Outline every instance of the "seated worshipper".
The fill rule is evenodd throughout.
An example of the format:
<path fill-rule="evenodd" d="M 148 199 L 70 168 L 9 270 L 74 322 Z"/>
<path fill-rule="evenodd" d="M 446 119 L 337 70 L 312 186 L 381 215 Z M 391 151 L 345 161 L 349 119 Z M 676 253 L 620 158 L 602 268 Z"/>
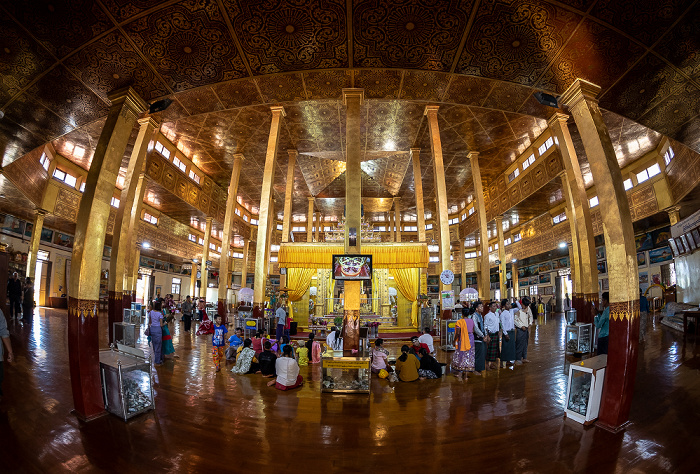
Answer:
<path fill-rule="evenodd" d="M 264 343 L 266 339 L 263 335 L 263 331 L 257 331 L 252 341 L 252 347 L 255 353 L 256 357 L 262 352 Z"/>
<path fill-rule="evenodd" d="M 243 344 L 243 332 L 242 328 L 237 328 L 234 335 L 233 335 L 228 339 L 229 343 L 229 346 L 226 350 L 225 355 L 227 360 L 234 360 L 236 356 L 238 350 Z"/>
<path fill-rule="evenodd" d="M 230 371 L 238 375 L 249 374 L 256 373 L 259 369 L 259 364 L 257 359 L 255 356 L 255 351 L 251 348 L 252 344 L 252 339 L 246 338 L 243 344 L 243 348 L 237 358 L 235 367 Z"/>
<path fill-rule="evenodd" d="M 299 366 L 308 366 L 309 360 L 309 352 L 308 348 L 304 345 L 299 345 L 296 351 Z"/>
<path fill-rule="evenodd" d="M 272 345 L 270 341 L 266 341 L 264 345 L 264 350 L 257 356 L 259 363 L 260 368 L 259 372 L 265 377 L 276 377 L 276 372 L 275 372 L 277 356 L 272 350 Z"/>
<path fill-rule="evenodd" d="M 430 329 L 427 327 L 423 329 L 423 333 L 418 339 L 421 344 L 427 345 L 430 355 L 435 353 L 434 345 L 434 341 L 432 336 L 430 333 Z"/>
<path fill-rule="evenodd" d="M 279 390 L 285 391 L 294 389 L 303 385 L 303 378 L 299 373 L 299 366 L 294 358 L 293 347 L 289 344 L 284 347 L 283 355 L 276 360 L 276 370 L 277 376 L 276 380 L 272 380 L 266 385 L 270 386 L 274 385 Z"/>
<path fill-rule="evenodd" d="M 442 367 L 438 361 L 430 355 L 426 349 L 421 348 L 419 355 L 420 355 L 420 367 L 418 371 L 420 379 L 436 379 L 442 377 Z"/>
<path fill-rule="evenodd" d="M 283 354 L 284 348 L 286 345 L 290 344 L 290 340 L 288 336 L 283 336 L 282 339 L 282 341 L 279 347 L 279 353 L 280 355 Z"/>
<path fill-rule="evenodd" d="M 403 345 L 401 349 L 402 355 L 397 359 L 395 367 L 396 372 L 400 380 L 404 382 L 412 382 L 419 379 L 418 369 L 420 368 L 420 360 L 416 357 L 411 357 L 409 353 L 410 349 L 407 345 Z"/>
<path fill-rule="evenodd" d="M 383 339 L 379 338 L 375 340 L 375 346 L 373 350 L 371 355 L 372 361 L 371 369 L 372 373 L 378 374 L 382 369 L 388 372 L 393 372 L 393 368 L 388 362 L 388 351 L 382 348 L 383 343 Z"/>
<path fill-rule="evenodd" d="M 417 336 L 413 336 L 411 339 L 412 343 L 412 346 L 409 352 L 417 357 L 419 356 L 419 352 L 421 348 L 423 348 L 430 352 L 428 345 L 423 343 L 419 342 L 419 338 Z"/>
<path fill-rule="evenodd" d="M 308 336 L 309 338 L 305 345 L 308 350 L 308 354 L 312 364 L 321 363 L 321 348 L 319 343 L 314 340 L 314 334 L 312 333 Z"/>

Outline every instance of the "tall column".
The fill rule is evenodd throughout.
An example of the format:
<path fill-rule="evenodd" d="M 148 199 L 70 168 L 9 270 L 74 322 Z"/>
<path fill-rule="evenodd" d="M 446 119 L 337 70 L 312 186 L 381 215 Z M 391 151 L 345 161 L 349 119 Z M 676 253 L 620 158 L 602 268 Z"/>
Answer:
<path fill-rule="evenodd" d="M 206 224 L 204 234 L 204 238 L 201 267 L 201 284 L 200 297 L 205 299 L 207 299 L 208 277 L 208 264 L 207 264 L 209 253 L 209 247 L 211 236 L 213 217 L 206 217 Z"/>
<path fill-rule="evenodd" d="M 124 300 L 124 294 L 122 300 L 124 308 L 130 307 L 130 302 L 136 300 L 136 287 L 137 283 L 140 253 L 140 247 L 135 248 L 138 238 L 138 233 L 139 229 L 142 224 L 141 215 L 141 210 L 146 187 L 145 168 L 146 163 L 144 162 L 139 175 L 132 207 L 129 212 L 129 233 L 127 234 L 126 249 L 134 249 L 132 250 L 127 250 L 126 256 L 127 260 L 125 266 L 124 277 L 126 288 L 125 292 L 130 291 L 131 293 L 128 304 Z"/>
<path fill-rule="evenodd" d="M 266 279 L 270 274 L 270 259 L 272 239 L 272 231 L 275 227 L 276 218 L 275 211 L 275 199 L 271 197 L 270 200 L 270 207 L 269 220 L 267 228 L 267 235 L 266 240 L 267 244 L 265 250 L 266 272 Z"/>
<path fill-rule="evenodd" d="M 400 202 L 399 198 L 394 197 L 393 200 L 394 204 L 395 220 L 396 224 L 395 241 L 400 243 L 402 241 L 401 234 L 401 225 L 402 220 L 401 219 Z"/>
<path fill-rule="evenodd" d="M 314 213 L 314 204 L 315 198 L 312 196 L 308 198 L 307 228 L 307 242 L 313 242 L 313 235 Z"/>
<path fill-rule="evenodd" d="M 436 196 L 436 214 L 435 219 L 439 234 L 439 240 L 441 272 L 445 270 L 451 270 L 450 249 L 450 239 L 446 189 L 442 148 L 437 117 L 439 106 L 430 105 L 425 108 L 424 113 L 427 117 L 430 136 L 431 149 L 433 157 L 434 167 L 434 173 Z M 441 291 L 452 289 L 445 285 L 441 282 L 440 287 Z M 450 310 L 444 310 L 442 316 L 449 316 Z"/>
<path fill-rule="evenodd" d="M 499 273 L 499 285 L 501 298 L 507 297 L 507 283 L 506 272 L 507 274 L 506 265 L 507 265 L 506 260 L 505 243 L 503 231 L 503 216 L 496 216 L 496 222 L 498 241 L 498 247 Z"/>
<path fill-rule="evenodd" d="M 518 266 L 516 261 L 511 262 L 511 274 L 513 293 L 513 297 L 518 298 L 519 296 L 519 287 L 518 270 Z M 502 295 L 502 298 L 506 298 L 508 295 Z"/>
<path fill-rule="evenodd" d="M 131 280 L 132 283 L 130 287 L 131 297 L 131 302 L 136 302 L 136 293 L 138 278 L 140 263 L 141 243 L 136 243 L 134 246 L 134 251 L 130 260 Z"/>
<path fill-rule="evenodd" d="M 567 124 L 568 116 L 560 113 L 555 113 L 548 121 L 549 128 L 558 142 L 558 147 L 564 163 L 567 178 L 571 192 L 571 214 L 576 227 L 576 235 L 572 232 L 572 236 L 577 238 L 576 247 L 574 251 L 578 250 L 578 259 L 580 263 L 577 273 L 580 280 L 580 295 L 573 301 L 579 313 L 579 320 L 583 322 L 592 322 L 598 305 L 598 274 L 595 247 L 595 239 L 589 205 L 580 166 Z"/>
<path fill-rule="evenodd" d="M 140 174 L 143 168 L 150 143 L 159 124 L 156 120 L 150 117 L 138 120 L 139 130 L 128 165 L 123 188 L 120 197 L 120 203 L 116 213 L 112 241 L 112 251 L 110 259 L 110 265 L 108 285 L 108 325 L 109 341 L 113 342 L 113 323 L 123 320 L 123 304 L 124 278 L 129 261 L 128 254 L 132 252 L 132 237 L 136 226 L 132 226 L 132 216 L 139 220 L 140 214 L 135 216 L 132 211 L 136 200 Z"/>
<path fill-rule="evenodd" d="M 265 163 L 259 215 L 256 248 L 254 291 L 254 317 L 264 317 L 265 282 L 267 274 L 265 256 L 266 251 L 270 208 L 270 201 L 274 176 L 281 123 L 281 119 L 286 115 L 283 106 L 270 106 L 272 114 L 271 126 L 268 140 Z"/>
<path fill-rule="evenodd" d="M 483 300 L 490 300 L 490 275 L 488 245 L 487 222 L 486 217 L 483 187 L 478 160 L 479 152 L 471 152 L 467 155 L 470 161 L 474 187 L 475 204 L 479 225 L 479 235 L 481 254 L 479 261 L 478 279 L 479 297 Z"/>
<path fill-rule="evenodd" d="M 246 279 L 247 281 L 248 263 L 248 258 L 250 239 L 244 239 L 243 256 L 241 275 L 241 288 L 247 288 L 247 284 Z"/>
<path fill-rule="evenodd" d="M 317 211 L 316 213 L 314 237 L 316 242 L 320 242 L 319 237 L 320 233 L 320 229 L 322 226 L 321 217 L 321 213 Z"/>
<path fill-rule="evenodd" d="M 584 284 L 582 274 L 581 244 L 578 235 L 577 216 L 573 193 L 567 174 L 561 174 L 562 189 L 565 200 L 566 210 L 566 214 L 570 229 L 572 241 L 568 247 L 569 251 L 570 264 L 572 283 L 572 306 L 577 312 L 581 314 L 580 322 L 593 322 L 589 316 L 584 299 Z"/>
<path fill-rule="evenodd" d="M 104 413 L 99 367 L 99 342 L 97 317 L 99 298 L 101 264 L 107 224 L 116 180 L 129 137 L 139 114 L 148 106 L 130 87 L 115 92 L 109 95 L 111 106 L 95 150 L 86 181 L 86 186 L 80 202 L 75 233 L 69 289 L 68 312 L 68 340 L 70 373 L 75 411 L 79 419 L 88 420 Z"/>
<path fill-rule="evenodd" d="M 193 299 L 198 298 L 199 294 L 197 287 L 197 283 L 198 279 L 197 276 L 198 266 L 196 260 L 192 261 L 191 281 L 190 292 Z"/>
<path fill-rule="evenodd" d="M 233 154 L 234 160 L 228 193 L 222 240 L 222 250 L 220 260 L 217 313 L 221 315 L 225 324 L 227 317 L 227 297 L 230 279 L 230 274 L 229 270 L 231 257 L 229 257 L 229 253 L 232 237 L 232 222 L 236 207 L 240 173 L 242 164 L 244 157 L 242 154 Z"/>
<path fill-rule="evenodd" d="M 37 255 L 39 247 L 41 234 L 46 211 L 42 209 L 36 209 L 33 224 L 32 234 L 29 246 L 27 258 L 26 277 L 30 278 L 35 285 L 37 284 L 34 282 L 37 259 Z"/>
<path fill-rule="evenodd" d="M 600 204 L 608 265 L 610 302 L 609 347 L 606 376 L 598 424 L 607 429 L 618 431 L 627 423 L 634 391 L 639 333 L 639 306 L 638 273 L 634 235 L 629 205 L 616 155 L 596 98 L 600 91 L 600 87 L 578 78 L 564 93 L 561 100 L 571 110 L 582 140 L 590 165 Z"/>
<path fill-rule="evenodd" d="M 285 194 L 284 213 L 283 218 L 282 243 L 289 242 L 289 237 L 291 230 L 292 209 L 294 184 L 294 173 L 298 154 L 297 150 L 288 150 L 288 157 L 289 155 L 288 163 Z"/>
<path fill-rule="evenodd" d="M 466 252 L 465 239 L 463 236 L 460 236 L 459 248 L 460 248 L 461 273 L 461 288 L 463 291 L 466 287 L 466 260 L 465 256 Z"/>
<path fill-rule="evenodd" d="M 393 213 L 390 211 L 388 214 L 387 223 L 389 231 L 389 241 L 392 242 L 394 241 L 394 228 L 393 217 Z"/>
<path fill-rule="evenodd" d="M 418 232 L 418 238 L 419 242 L 426 242 L 425 229 L 425 217 L 423 197 L 422 178 L 420 163 L 420 148 L 410 148 L 414 179 L 414 186 L 416 201 L 417 222 Z"/>
<path fill-rule="evenodd" d="M 665 209 L 669 216 L 670 224 L 673 225 L 677 224 L 680 220 L 680 206 L 675 206 Z"/>
<path fill-rule="evenodd" d="M 345 240 L 344 250 L 346 254 L 361 254 L 362 189 L 361 150 L 360 142 L 361 134 L 361 108 L 365 92 L 361 89 L 343 89 L 343 100 L 346 107 L 346 184 L 345 205 L 346 209 Z M 359 349 L 360 303 L 362 281 L 344 281 L 344 316 L 343 327 L 344 349 L 345 355 L 352 355 L 351 351 Z"/>

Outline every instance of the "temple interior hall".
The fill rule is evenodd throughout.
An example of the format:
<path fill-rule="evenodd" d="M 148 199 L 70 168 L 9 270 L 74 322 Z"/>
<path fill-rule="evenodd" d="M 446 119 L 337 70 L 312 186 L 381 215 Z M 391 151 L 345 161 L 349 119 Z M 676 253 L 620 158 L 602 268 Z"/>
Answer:
<path fill-rule="evenodd" d="M 290 472 L 455 471 L 473 468 L 487 472 L 699 472 L 700 376 L 700 0 L 0 0 L 0 311 L 0 472 L 193 472 L 283 469 Z M 261 358 L 265 338 L 274 343 L 273 376 Z"/>

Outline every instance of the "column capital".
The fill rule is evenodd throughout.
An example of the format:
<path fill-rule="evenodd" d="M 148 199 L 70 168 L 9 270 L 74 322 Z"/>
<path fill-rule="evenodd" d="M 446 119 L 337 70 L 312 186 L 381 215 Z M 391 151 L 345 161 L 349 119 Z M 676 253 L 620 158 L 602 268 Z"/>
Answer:
<path fill-rule="evenodd" d="M 555 112 L 547 121 L 549 127 L 551 127 L 557 124 L 562 124 L 562 125 L 566 124 L 569 118 L 569 115 L 559 112 Z"/>
<path fill-rule="evenodd" d="M 681 208 L 680 206 L 670 206 L 672 207 L 665 208 L 664 211 L 668 213 L 677 212 L 678 212 L 682 209 Z"/>
<path fill-rule="evenodd" d="M 206 224 L 208 225 L 212 223 L 213 221 L 213 217 L 207 216 L 206 219 Z"/>
<path fill-rule="evenodd" d="M 563 104 L 571 108 L 578 104 L 582 100 L 586 99 L 597 103 L 597 97 L 601 91 L 601 87 L 582 79 L 578 78 L 569 86 L 560 99 Z"/>
<path fill-rule="evenodd" d="M 503 220 L 503 217 L 505 216 L 501 215 L 498 215 L 494 217 L 494 219 L 497 223 L 498 222 L 500 221 L 502 224 Z"/>
<path fill-rule="evenodd" d="M 295 149 L 288 149 L 287 151 L 290 158 L 293 156 L 295 159 L 298 155 L 298 151 Z"/>
<path fill-rule="evenodd" d="M 440 107 L 439 105 L 427 105 L 424 110 L 424 115 L 436 115 Z"/>
<path fill-rule="evenodd" d="M 161 120 L 152 116 L 148 116 L 140 118 L 136 121 L 138 122 L 140 126 L 146 125 L 150 125 L 154 128 L 158 128 L 161 124 Z"/>
<path fill-rule="evenodd" d="M 313 196 L 311 196 L 307 198 L 309 202 L 309 203 L 313 203 L 315 201 L 315 197 Z"/>
<path fill-rule="evenodd" d="M 123 103 L 137 116 L 148 109 L 148 105 L 132 87 L 126 87 L 111 92 L 108 94 L 108 98 L 111 103 L 111 106 L 121 105 Z"/>
<path fill-rule="evenodd" d="M 235 153 L 234 155 L 233 153 L 234 162 L 237 160 L 243 161 L 245 160 L 245 156 L 241 153 Z"/>
<path fill-rule="evenodd" d="M 342 90 L 343 104 L 347 106 L 348 99 L 353 98 L 359 98 L 360 105 L 362 105 L 364 101 L 364 89 L 360 88 L 344 88 Z"/>
<path fill-rule="evenodd" d="M 411 149 L 410 147 L 410 152 L 413 153 L 420 153 L 421 149 L 421 148 L 416 147 L 412 147 Z"/>
<path fill-rule="evenodd" d="M 35 215 L 39 215 L 44 216 L 48 214 L 48 211 L 44 209 L 40 208 L 36 208 L 34 211 Z M 680 209 L 679 207 L 678 209 Z"/>
<path fill-rule="evenodd" d="M 285 118 L 286 114 L 284 107 L 280 105 L 276 105 L 274 106 L 270 106 L 270 109 L 273 115 L 280 115 Z"/>
<path fill-rule="evenodd" d="M 473 161 L 478 160 L 479 152 L 473 151 L 472 151 L 467 154 L 467 158 L 473 163 Z"/>

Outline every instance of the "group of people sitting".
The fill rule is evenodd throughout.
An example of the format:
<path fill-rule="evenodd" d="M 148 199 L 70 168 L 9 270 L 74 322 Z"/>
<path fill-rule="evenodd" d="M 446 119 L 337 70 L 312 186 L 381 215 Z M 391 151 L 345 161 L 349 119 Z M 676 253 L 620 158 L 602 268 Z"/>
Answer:
<path fill-rule="evenodd" d="M 444 364 L 440 364 L 433 356 L 432 343 L 432 336 L 430 336 L 430 345 L 420 342 L 418 337 L 412 338 L 412 346 L 402 345 L 401 354 L 396 361 L 393 368 L 388 359 L 389 352 L 383 348 L 384 339 L 378 338 L 375 342 L 371 356 L 372 360 L 371 371 L 381 378 L 391 378 L 406 382 L 428 379 L 436 379 L 442 377 Z M 423 334 L 429 334 L 428 327 Z"/>

